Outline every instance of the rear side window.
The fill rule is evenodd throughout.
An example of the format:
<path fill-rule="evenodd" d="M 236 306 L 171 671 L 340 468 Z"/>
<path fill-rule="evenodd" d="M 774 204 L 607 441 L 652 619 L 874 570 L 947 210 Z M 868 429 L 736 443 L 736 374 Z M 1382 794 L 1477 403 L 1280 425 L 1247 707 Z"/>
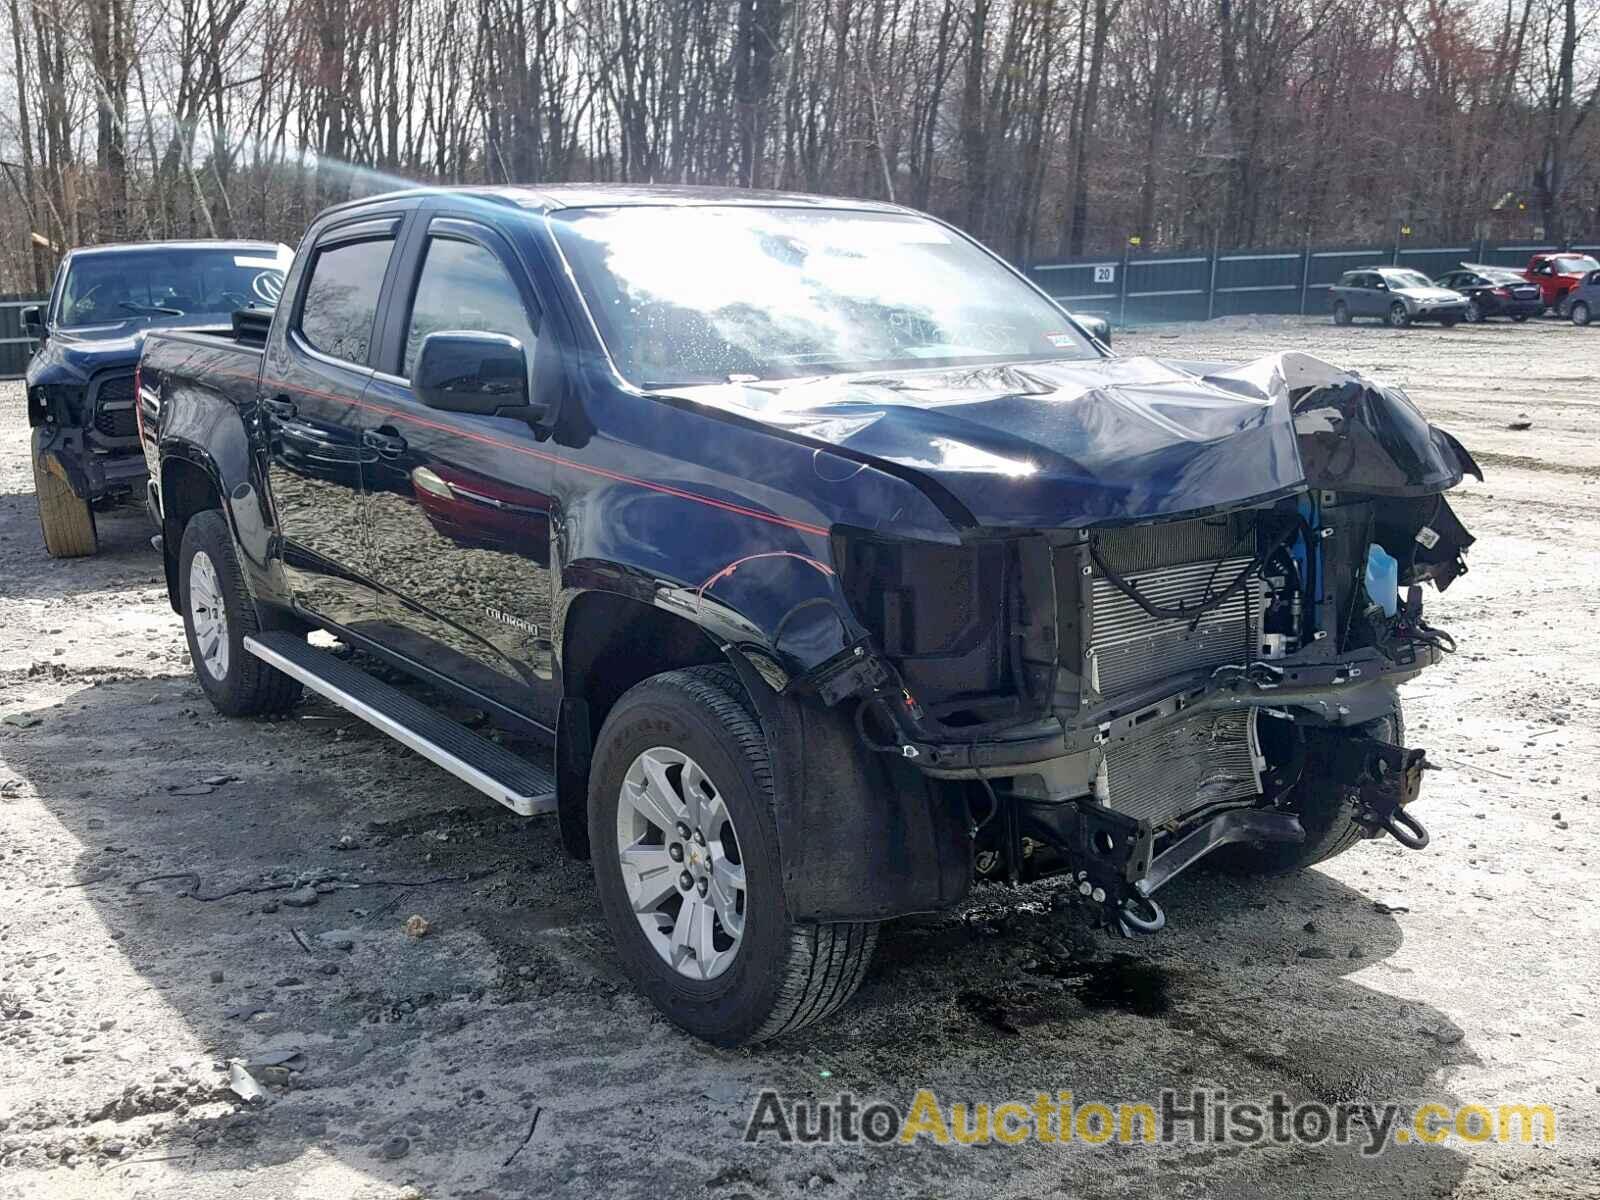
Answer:
<path fill-rule="evenodd" d="M 352 363 L 365 364 L 368 357 L 381 288 L 393 244 L 392 237 L 336 244 L 318 251 L 311 267 L 300 319 L 300 333 L 312 347 L 325 354 Z"/>
<path fill-rule="evenodd" d="M 422 341 L 430 333 L 449 330 L 498 333 L 517 338 L 531 357 L 536 337 L 517 287 L 499 258 L 479 244 L 456 239 L 433 237 L 428 244 L 408 326 L 402 372 L 408 379 Z"/>

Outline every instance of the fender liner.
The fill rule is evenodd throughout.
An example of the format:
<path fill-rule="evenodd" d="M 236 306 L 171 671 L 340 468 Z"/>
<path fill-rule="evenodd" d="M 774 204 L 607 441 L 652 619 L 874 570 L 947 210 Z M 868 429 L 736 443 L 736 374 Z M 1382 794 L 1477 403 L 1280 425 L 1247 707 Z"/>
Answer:
<path fill-rule="evenodd" d="M 730 646 L 723 649 L 749 695 L 772 755 L 775 812 L 787 905 L 792 919 L 803 922 L 874 921 L 951 907 L 967 894 L 973 875 L 973 843 L 967 831 L 968 815 L 960 785 L 929 778 L 904 761 L 868 750 L 861 742 L 845 706 L 829 709 L 791 695 L 777 695 L 741 652 Z"/>
<path fill-rule="evenodd" d="M 78 499 L 89 500 L 93 498 L 93 491 L 88 476 L 74 456 L 61 454 L 58 449 L 58 443 L 67 440 L 64 430 L 42 425 L 34 427 L 32 452 L 44 470 L 66 482 Z"/>

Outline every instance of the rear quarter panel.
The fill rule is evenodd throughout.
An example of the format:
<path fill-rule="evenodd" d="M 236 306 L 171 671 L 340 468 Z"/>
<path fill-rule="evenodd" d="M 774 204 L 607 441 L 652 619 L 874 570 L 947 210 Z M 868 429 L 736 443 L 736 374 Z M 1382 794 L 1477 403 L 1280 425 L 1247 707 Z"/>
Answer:
<path fill-rule="evenodd" d="M 154 334 L 147 339 L 141 366 L 141 389 L 145 395 L 146 412 L 156 409 L 155 428 L 146 432 L 153 446 L 167 516 L 163 532 L 181 534 L 181 523 L 174 531 L 172 505 L 166 483 L 172 463 L 183 462 L 205 471 L 220 498 L 220 507 L 232 528 L 246 581 L 256 598 L 287 605 L 290 595 L 273 555 L 269 532 L 275 524 L 262 479 L 256 441 L 258 380 L 263 351 L 237 344 L 229 338 L 195 333 Z"/>

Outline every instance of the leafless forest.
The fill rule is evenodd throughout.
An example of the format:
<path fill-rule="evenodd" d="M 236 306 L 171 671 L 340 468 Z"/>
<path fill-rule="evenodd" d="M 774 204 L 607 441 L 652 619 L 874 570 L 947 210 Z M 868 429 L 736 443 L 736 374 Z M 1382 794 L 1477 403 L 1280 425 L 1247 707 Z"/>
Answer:
<path fill-rule="evenodd" d="M 1301 243 L 1390 234 L 1403 223 L 1420 239 L 1523 234 L 1556 238 L 1600 231 L 1600 175 L 1590 161 L 1600 130 L 1599 2 L 1588 0 L 2 0 L 10 35 L 0 87 L 15 100 L 0 116 L 7 200 L 0 208 L 0 289 L 41 288 L 62 246 L 127 237 L 266 236 L 293 242 L 318 207 L 406 180 L 473 182 L 585 180 L 723 183 L 889 198 L 946 216 L 1019 261 L 1117 247 L 1136 235 L 1144 249 Z"/>

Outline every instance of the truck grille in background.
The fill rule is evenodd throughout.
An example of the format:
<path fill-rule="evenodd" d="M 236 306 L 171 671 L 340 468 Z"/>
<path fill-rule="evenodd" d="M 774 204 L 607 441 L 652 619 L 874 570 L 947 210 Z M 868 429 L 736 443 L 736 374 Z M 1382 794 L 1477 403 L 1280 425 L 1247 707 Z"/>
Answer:
<path fill-rule="evenodd" d="M 1203 715 L 1169 725 L 1145 736 L 1135 731 L 1132 736 L 1106 745 L 1104 763 L 1106 798 L 1110 807 L 1133 818 L 1147 820 L 1157 827 L 1187 813 L 1218 804 L 1247 801 L 1260 794 L 1259 749 L 1255 728 L 1256 710 L 1250 709 Z"/>
<path fill-rule="evenodd" d="M 1249 660 L 1259 642 L 1263 610 L 1259 580 L 1254 578 L 1220 605 L 1196 618 L 1166 620 L 1153 617 L 1097 571 L 1089 582 L 1086 662 L 1089 686 L 1103 697 L 1119 696 L 1191 671 Z M 1225 587 L 1251 562 L 1255 552 L 1255 513 L 1239 513 L 1220 518 L 1106 531 L 1096 537 L 1100 560 L 1158 608 L 1192 604 Z"/>
<path fill-rule="evenodd" d="M 137 419 L 134 407 L 134 382 L 132 374 L 110 376 L 98 384 L 93 401 L 94 414 L 93 426 L 101 435 L 110 438 L 133 438 L 137 436 Z"/>

